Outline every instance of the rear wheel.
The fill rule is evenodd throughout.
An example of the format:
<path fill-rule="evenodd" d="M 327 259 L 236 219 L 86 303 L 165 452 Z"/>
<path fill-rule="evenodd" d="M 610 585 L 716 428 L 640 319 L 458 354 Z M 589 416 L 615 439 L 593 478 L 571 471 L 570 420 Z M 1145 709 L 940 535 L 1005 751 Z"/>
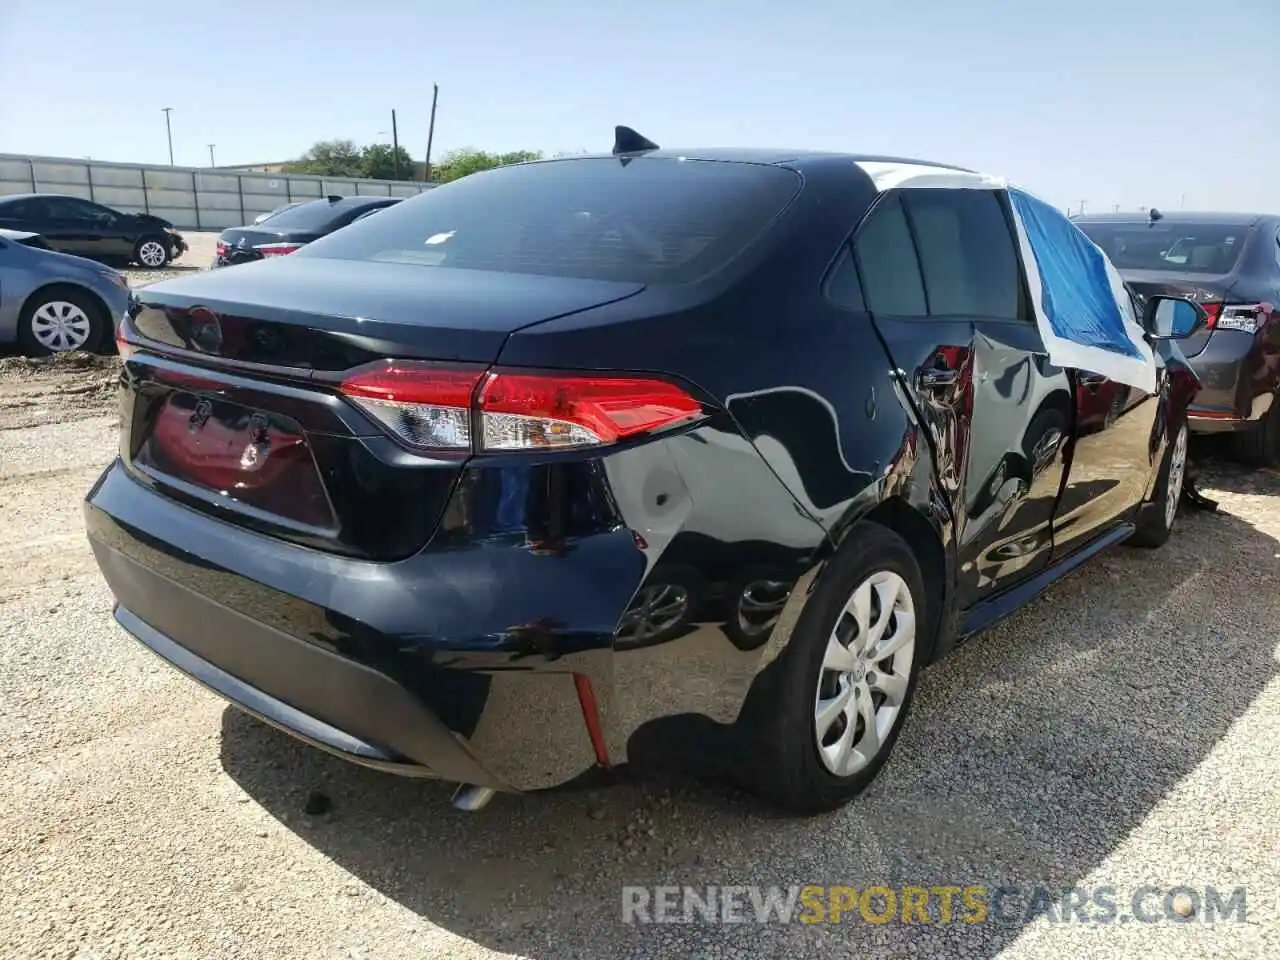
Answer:
<path fill-rule="evenodd" d="M 67 287 L 57 287 L 41 291 L 31 297 L 25 305 L 19 319 L 18 339 L 25 353 L 31 356 L 41 356 L 78 350 L 97 351 L 103 342 L 107 328 L 106 311 L 92 296 L 81 290 Z"/>
<path fill-rule="evenodd" d="M 1249 465 L 1259 467 L 1271 467 L 1280 466 L 1280 413 L 1275 409 L 1280 400 L 1280 396 L 1273 400 L 1272 406 L 1257 425 L 1248 430 L 1239 432 L 1233 435 L 1233 445 L 1236 458 Z"/>
<path fill-rule="evenodd" d="M 905 720 L 925 651 L 919 637 L 927 618 L 923 575 L 910 547 L 896 532 L 869 522 L 833 561 L 815 595 L 810 599 L 769 683 L 774 687 L 760 701 L 767 705 L 750 720 L 748 770 L 751 786 L 763 796 L 791 812 L 811 814 L 834 809 L 847 803 L 871 783 L 891 752 Z"/>
<path fill-rule="evenodd" d="M 153 269 L 161 268 L 167 265 L 171 257 L 171 249 L 167 240 L 158 236 L 147 236 L 139 240 L 135 247 L 134 254 L 134 259 L 142 266 Z"/>
<path fill-rule="evenodd" d="M 1153 500 L 1140 513 L 1136 531 L 1127 542 L 1137 547 L 1154 548 L 1164 545 L 1171 534 L 1181 499 L 1186 467 L 1188 443 L 1188 428 L 1185 418 L 1179 422 L 1165 455 Z"/>

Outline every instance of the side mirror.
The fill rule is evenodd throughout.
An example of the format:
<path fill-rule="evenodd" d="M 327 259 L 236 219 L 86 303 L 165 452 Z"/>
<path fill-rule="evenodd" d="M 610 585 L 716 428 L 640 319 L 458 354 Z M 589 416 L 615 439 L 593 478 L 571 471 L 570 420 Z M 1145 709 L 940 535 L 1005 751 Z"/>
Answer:
<path fill-rule="evenodd" d="M 1143 326 L 1151 338 L 1157 340 L 1179 340 L 1189 337 L 1207 326 L 1208 314 L 1201 305 L 1187 298 L 1166 296 L 1153 296 L 1147 299 L 1144 311 Z"/>

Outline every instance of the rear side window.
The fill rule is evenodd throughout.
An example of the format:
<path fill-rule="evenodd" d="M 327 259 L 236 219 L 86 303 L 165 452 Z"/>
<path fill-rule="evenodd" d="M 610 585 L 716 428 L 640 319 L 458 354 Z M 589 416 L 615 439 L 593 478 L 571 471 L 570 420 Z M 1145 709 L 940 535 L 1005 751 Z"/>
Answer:
<path fill-rule="evenodd" d="M 827 278 L 824 291 L 827 297 L 839 306 L 853 310 L 866 310 L 861 285 L 851 248 L 847 244 L 842 247 L 836 263 L 832 268 Z"/>
<path fill-rule="evenodd" d="M 1005 212 L 995 192 L 985 190 L 953 189 L 949 190 L 910 190 L 904 196 L 917 242 L 931 316 L 962 316 L 982 318 L 1020 319 L 1021 277 L 1019 261 Z"/>
<path fill-rule="evenodd" d="M 866 307 L 869 311 L 902 316 L 924 316 L 927 312 L 925 293 L 915 248 L 900 196 L 891 196 L 880 202 L 859 232 L 854 244 L 857 261 L 863 278 Z"/>
<path fill-rule="evenodd" d="M 40 213 L 35 202 L 31 200 L 19 200 L 0 205 L 0 217 L 25 218 L 34 218 Z"/>
<path fill-rule="evenodd" d="M 1177 273 L 1223 274 L 1233 271 L 1249 230 L 1246 224 L 1172 223 L 1167 220 L 1124 222 L 1095 222 L 1086 220 L 1075 223 L 1108 257 L 1118 270 L 1141 270 Z"/>
<path fill-rule="evenodd" d="M 264 223 L 269 222 L 272 230 L 309 231 L 322 231 L 343 217 L 353 215 L 352 209 L 347 206 L 340 206 L 325 200 L 317 200 L 286 208 L 272 215 Z"/>
<path fill-rule="evenodd" d="M 592 279 L 668 284 L 690 283 L 724 266 L 765 230 L 798 192 L 801 180 L 794 171 L 767 165 L 647 157 L 626 162 L 611 158 L 588 158 L 516 165 L 471 175 L 398 204 L 304 248 L 294 255 Z"/>

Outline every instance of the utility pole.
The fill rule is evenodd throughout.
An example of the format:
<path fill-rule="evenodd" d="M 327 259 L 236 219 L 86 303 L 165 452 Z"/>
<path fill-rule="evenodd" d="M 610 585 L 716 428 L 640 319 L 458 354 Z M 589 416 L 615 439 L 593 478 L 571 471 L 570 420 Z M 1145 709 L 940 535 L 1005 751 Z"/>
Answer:
<path fill-rule="evenodd" d="M 210 166 L 211 168 L 216 166 L 215 158 L 214 149 L 216 145 L 212 143 L 208 144 L 210 160 Z"/>
<path fill-rule="evenodd" d="M 401 180 L 401 172 L 399 151 L 397 122 L 395 108 L 391 110 L 392 123 L 393 149 L 394 179 Z"/>
<path fill-rule="evenodd" d="M 1079 210 L 1080 215 L 1083 215 L 1085 211 L 1085 207 L 1086 201 L 1081 199 L 1080 204 L 1080 212 Z"/>
<path fill-rule="evenodd" d="M 174 166 L 174 161 L 172 137 L 171 129 L 170 114 L 173 109 L 172 107 L 161 108 L 164 113 L 166 120 L 166 127 L 168 142 L 169 160 L 170 166 Z"/>
<path fill-rule="evenodd" d="M 429 127 L 428 141 L 424 165 L 423 183 L 427 183 L 430 179 L 430 174 L 432 147 L 438 97 L 438 84 L 433 84 L 433 95 Z"/>

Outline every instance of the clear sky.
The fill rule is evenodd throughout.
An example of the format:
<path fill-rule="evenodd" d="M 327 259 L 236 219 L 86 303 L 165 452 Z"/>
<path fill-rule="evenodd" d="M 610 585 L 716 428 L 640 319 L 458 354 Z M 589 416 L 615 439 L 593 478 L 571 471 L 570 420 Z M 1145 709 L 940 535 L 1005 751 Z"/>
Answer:
<path fill-rule="evenodd" d="M 1051 4 L 1002 0 L 646 0 L 529 0 L 309 2 L 215 3 L 168 0 L 0 0 L 0 151 L 131 161 L 167 161 L 163 107 L 171 105 L 176 162 L 205 165 L 211 141 L 219 164 L 294 158 L 317 139 L 389 140 L 390 110 L 397 109 L 401 142 L 418 158 L 425 152 L 433 81 L 441 85 L 434 154 L 467 145 L 483 149 L 608 150 L 615 122 L 631 125 L 663 146 L 777 146 L 876 152 L 946 161 L 1010 177 L 1062 207 L 1163 206 L 1280 211 L 1280 0 L 1078 0 Z"/>

